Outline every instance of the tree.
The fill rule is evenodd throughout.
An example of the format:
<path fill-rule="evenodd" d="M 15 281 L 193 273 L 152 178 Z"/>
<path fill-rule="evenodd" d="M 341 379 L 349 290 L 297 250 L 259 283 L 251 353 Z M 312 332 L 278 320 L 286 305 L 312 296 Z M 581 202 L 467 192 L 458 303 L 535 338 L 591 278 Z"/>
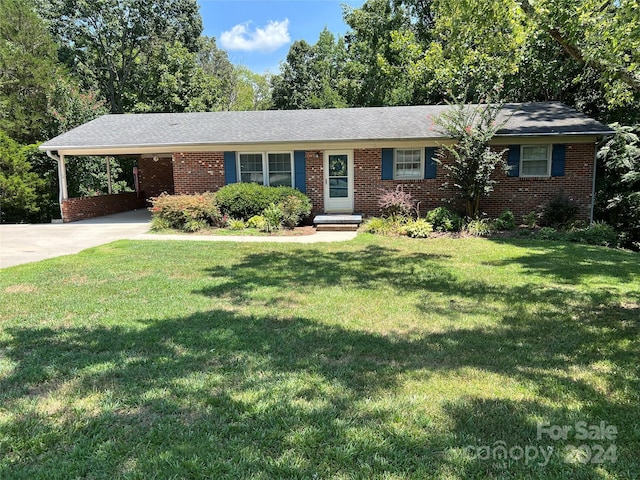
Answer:
<path fill-rule="evenodd" d="M 136 80 L 152 73 L 149 68 L 159 64 L 149 59 L 163 52 L 162 45 L 178 42 L 190 52 L 197 52 L 197 42 L 202 29 L 202 23 L 196 0 L 39 0 L 39 11 L 50 22 L 52 30 L 62 45 L 60 56 L 83 80 L 85 88 L 96 84 L 108 102 L 111 113 L 122 113 L 129 110 L 138 103 L 139 87 Z"/>
<path fill-rule="evenodd" d="M 44 186 L 44 181 L 35 173 L 31 171 L 31 166 L 27 159 L 28 152 L 34 149 L 34 146 L 23 147 L 13 140 L 4 132 L 0 129 L 0 222 L 4 223 L 11 222 L 19 222 L 28 220 L 39 211 L 38 197 L 40 191 Z"/>
<path fill-rule="evenodd" d="M 271 74 L 260 75 L 253 72 L 247 68 L 242 66 L 235 67 L 234 75 L 236 76 L 234 97 L 231 106 L 231 110 L 267 110 L 272 108 L 271 89 Z"/>
<path fill-rule="evenodd" d="M 623 245 L 640 250 L 640 126 L 622 126 L 618 124 L 612 124 L 611 126 L 617 133 L 605 143 L 598 152 L 597 156 L 600 172 L 605 174 L 598 176 L 598 191 L 596 201 L 596 217 L 612 224 L 622 235 Z"/>
<path fill-rule="evenodd" d="M 231 63 L 228 57 L 227 52 L 218 48 L 214 37 L 201 36 L 198 43 L 197 62 L 206 76 L 215 80 L 217 91 L 216 96 L 219 100 L 217 109 L 225 111 L 233 110 L 236 99 L 239 77 L 236 67 Z"/>
<path fill-rule="evenodd" d="M 10 137 L 22 144 L 29 144 L 43 139 L 49 119 L 47 113 L 48 98 L 58 77 L 64 76 L 64 72 L 57 63 L 56 47 L 44 23 L 24 0 L 1 0 L 0 5 L 0 129 L 4 130 Z"/>
<path fill-rule="evenodd" d="M 453 145 L 444 144 L 439 151 L 438 160 L 445 170 L 447 179 L 446 188 L 451 183 L 465 203 L 466 215 L 470 218 L 477 218 L 479 211 L 480 200 L 491 193 L 496 182 L 491 177 L 496 168 L 500 167 L 506 171 L 507 167 L 504 157 L 504 151 L 496 151 L 490 147 L 490 141 L 505 122 L 498 123 L 496 120 L 503 107 L 499 104 L 489 104 L 476 106 L 460 103 L 453 106 L 448 110 L 433 120 L 440 126 L 445 134 L 455 140 Z"/>

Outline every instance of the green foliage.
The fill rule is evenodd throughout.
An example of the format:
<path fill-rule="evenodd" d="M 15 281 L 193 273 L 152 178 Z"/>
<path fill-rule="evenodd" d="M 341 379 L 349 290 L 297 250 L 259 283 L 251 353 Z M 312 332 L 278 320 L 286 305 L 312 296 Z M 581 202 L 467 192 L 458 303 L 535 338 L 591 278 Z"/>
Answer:
<path fill-rule="evenodd" d="M 403 217 L 409 217 L 415 213 L 416 203 L 411 193 L 404 191 L 403 185 L 397 185 L 396 190 L 384 190 L 378 199 L 378 205 L 383 216 L 392 218 Z"/>
<path fill-rule="evenodd" d="M 516 227 L 514 214 L 510 210 L 506 210 L 502 212 L 498 218 L 494 219 L 493 223 L 493 227 L 497 230 L 514 230 Z"/>
<path fill-rule="evenodd" d="M 248 220 L 246 224 L 248 228 L 255 228 L 259 230 L 265 230 L 266 226 L 266 221 L 263 215 L 255 215 Z"/>
<path fill-rule="evenodd" d="M 27 160 L 28 153 L 35 147 L 22 147 L 0 129 L 0 223 L 9 223 L 20 222 L 31 219 L 40 209 L 38 202 L 38 193 L 44 186 L 44 181 L 31 171 L 31 165 Z"/>
<path fill-rule="evenodd" d="M 552 227 L 546 226 L 537 231 L 535 235 L 536 238 L 542 240 L 560 240 L 564 238 L 564 234 Z"/>
<path fill-rule="evenodd" d="M 616 134 L 606 142 L 598 152 L 598 160 L 603 174 L 599 175 L 598 193 L 596 199 L 595 217 L 612 224 L 616 230 L 621 233 L 623 246 L 640 250 L 640 143 L 639 138 L 640 126 L 631 127 L 614 124 L 610 126 L 616 130 Z"/>
<path fill-rule="evenodd" d="M 363 232 L 387 236 L 398 236 L 406 233 L 404 229 L 407 222 L 406 217 L 371 217 L 363 224 Z"/>
<path fill-rule="evenodd" d="M 542 224 L 553 227 L 563 227 L 569 224 L 576 216 L 579 210 L 579 206 L 575 201 L 562 193 L 557 195 L 551 200 L 547 204 L 544 208 L 542 218 Z"/>
<path fill-rule="evenodd" d="M 278 206 L 282 212 L 282 223 L 285 228 L 293 228 L 297 226 L 303 218 L 309 217 L 312 207 L 310 200 L 306 196 L 296 195 L 289 195 L 282 200 L 278 205 Z"/>
<path fill-rule="evenodd" d="M 278 230 L 281 228 L 284 215 L 283 211 L 279 206 L 272 202 L 267 208 L 265 208 L 262 214 L 265 220 L 264 229 L 267 232 L 273 232 Z"/>
<path fill-rule="evenodd" d="M 421 218 L 417 218 L 419 219 L 408 221 L 404 228 L 407 235 L 412 238 L 427 238 L 429 234 L 433 232 L 433 226 L 426 220 Z"/>
<path fill-rule="evenodd" d="M 162 229 L 171 228 L 188 232 L 194 232 L 210 226 L 216 227 L 222 224 L 223 218 L 217 205 L 215 194 L 210 193 L 195 195 L 171 195 L 163 194 L 152 199 L 152 205 L 149 210 L 153 213 L 153 219 L 152 228 Z"/>
<path fill-rule="evenodd" d="M 596 222 L 587 228 L 577 229 L 568 233 L 567 237 L 571 241 L 593 245 L 612 247 L 616 247 L 619 242 L 619 238 L 618 234 L 613 227 L 603 222 Z"/>
<path fill-rule="evenodd" d="M 449 136 L 457 141 L 451 145 L 443 145 L 439 152 L 439 162 L 445 171 L 447 181 L 443 187 L 453 186 L 465 204 L 467 218 L 477 218 L 479 211 L 480 200 L 492 192 L 496 181 L 491 178 L 495 168 L 507 169 L 503 151 L 495 151 L 490 146 L 490 142 L 506 120 L 497 123 L 497 118 L 502 108 L 502 104 L 492 104 L 472 106 L 459 103 L 433 120 Z M 451 157 L 451 161 L 444 162 L 446 157 Z"/>
<path fill-rule="evenodd" d="M 47 113 L 47 100 L 59 78 L 64 77 L 65 73 L 57 63 L 56 46 L 47 29 L 46 25 L 32 9 L 26 0 L 1 0 L 0 5 L 0 130 L 4 130 L 11 138 L 24 145 L 39 142 L 45 136 L 49 119 Z"/>
<path fill-rule="evenodd" d="M 277 205 L 284 201 L 287 197 L 292 196 L 296 197 L 300 200 L 298 211 L 302 214 L 307 211 L 311 212 L 311 203 L 308 197 L 294 188 L 281 186 L 277 187 L 269 187 L 252 183 L 234 183 L 222 187 L 216 194 L 217 202 L 222 213 L 234 218 L 240 218 L 246 221 L 250 218 L 256 215 L 261 215 L 264 210 L 272 203 Z"/>
<path fill-rule="evenodd" d="M 433 225 L 434 230 L 439 232 L 458 231 L 461 229 L 462 223 L 462 219 L 456 214 L 451 212 L 445 207 L 438 207 L 426 213 L 426 221 Z"/>
<path fill-rule="evenodd" d="M 464 229 L 466 233 L 472 236 L 476 236 L 480 237 L 487 236 L 492 233 L 493 229 L 491 221 L 488 219 L 481 219 L 477 218 L 469 221 L 466 225 Z"/>
<path fill-rule="evenodd" d="M 245 224 L 244 220 L 240 219 L 235 219 L 232 218 L 227 221 L 226 229 L 227 228 L 230 230 L 243 230 L 247 228 L 247 224 Z"/>
<path fill-rule="evenodd" d="M 536 211 L 532 211 L 527 214 L 523 215 L 523 221 L 525 225 L 529 228 L 534 228 L 537 226 L 538 218 L 539 220 L 539 216 Z"/>

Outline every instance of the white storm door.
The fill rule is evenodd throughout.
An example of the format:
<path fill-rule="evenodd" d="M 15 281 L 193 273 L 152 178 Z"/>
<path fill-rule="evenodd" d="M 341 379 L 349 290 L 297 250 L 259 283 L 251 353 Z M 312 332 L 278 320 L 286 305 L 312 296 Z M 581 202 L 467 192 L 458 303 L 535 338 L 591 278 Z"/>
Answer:
<path fill-rule="evenodd" d="M 353 176 L 354 172 L 352 151 L 326 151 L 324 155 L 324 188 L 325 212 L 329 213 L 334 212 L 353 212 L 354 201 L 353 186 Z"/>

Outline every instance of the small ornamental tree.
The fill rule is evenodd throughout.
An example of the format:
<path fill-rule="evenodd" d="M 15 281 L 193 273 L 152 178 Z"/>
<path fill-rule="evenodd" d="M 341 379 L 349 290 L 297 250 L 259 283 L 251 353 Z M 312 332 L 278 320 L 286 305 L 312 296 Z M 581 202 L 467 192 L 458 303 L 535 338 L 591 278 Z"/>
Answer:
<path fill-rule="evenodd" d="M 451 182 L 458 191 L 461 198 L 465 203 L 466 215 L 471 218 L 477 218 L 479 211 L 480 198 L 490 195 L 496 181 L 491 179 L 492 172 L 498 167 L 502 168 L 506 171 L 508 167 L 504 158 L 505 150 L 495 151 L 490 148 L 490 141 L 506 121 L 496 122 L 497 118 L 502 108 L 502 104 L 469 105 L 457 104 L 434 119 L 435 123 L 440 126 L 443 133 L 457 141 L 451 145 L 442 145 L 436 160 L 444 168 L 447 181 L 444 185 L 445 189 Z M 445 157 L 453 161 L 444 162 Z"/>

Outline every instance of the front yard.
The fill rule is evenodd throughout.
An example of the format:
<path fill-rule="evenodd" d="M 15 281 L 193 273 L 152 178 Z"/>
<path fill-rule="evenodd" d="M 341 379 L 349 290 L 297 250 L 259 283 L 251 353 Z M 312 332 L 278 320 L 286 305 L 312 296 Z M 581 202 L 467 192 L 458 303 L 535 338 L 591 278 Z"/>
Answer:
<path fill-rule="evenodd" d="M 85 251 L 78 255 L 0 270 L 0 478 L 390 478 L 555 478 L 578 479 L 638 478 L 640 467 L 640 257 L 634 253 L 575 244 L 520 240 L 388 238 L 362 234 L 354 242 L 317 245 L 121 241 Z"/>

